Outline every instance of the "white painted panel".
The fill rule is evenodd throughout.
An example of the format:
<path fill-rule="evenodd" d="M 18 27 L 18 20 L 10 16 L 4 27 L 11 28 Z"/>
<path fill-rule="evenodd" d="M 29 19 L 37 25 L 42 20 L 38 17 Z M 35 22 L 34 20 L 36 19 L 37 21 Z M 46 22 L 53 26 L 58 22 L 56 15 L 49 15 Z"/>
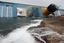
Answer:
<path fill-rule="evenodd" d="M 5 6 L 3 6 L 3 17 L 7 17 L 7 7 Z"/>
<path fill-rule="evenodd" d="M 17 8 L 17 16 L 26 16 L 26 9 L 22 8 Z"/>
<path fill-rule="evenodd" d="M 8 18 L 8 6 L 7 9 L 7 15 L 6 15 Z"/>
<path fill-rule="evenodd" d="M 13 8 L 11 6 L 11 17 L 13 17 Z"/>
<path fill-rule="evenodd" d="M 3 17 L 3 5 L 2 8 L 1 17 Z"/>
<path fill-rule="evenodd" d="M 8 7 L 8 17 L 13 17 L 12 8 L 13 7 Z"/>
<path fill-rule="evenodd" d="M 1 18 L 2 10 L 2 6 L 0 6 L 0 16 Z"/>
<path fill-rule="evenodd" d="M 0 6 L 0 17 L 13 17 L 13 14 L 12 9 L 13 11 L 12 7 L 8 6 L 10 7 L 2 6 Z"/>
<path fill-rule="evenodd" d="M 57 10 L 59 17 L 61 15 L 59 10 L 58 12 Z"/>

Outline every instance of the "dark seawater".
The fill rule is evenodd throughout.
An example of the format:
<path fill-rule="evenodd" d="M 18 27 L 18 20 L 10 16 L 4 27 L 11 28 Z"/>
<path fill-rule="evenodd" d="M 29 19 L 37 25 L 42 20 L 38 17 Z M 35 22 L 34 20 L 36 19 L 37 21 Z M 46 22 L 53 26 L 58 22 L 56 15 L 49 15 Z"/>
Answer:
<path fill-rule="evenodd" d="M 5 35 L 9 33 L 13 30 L 17 28 L 21 28 L 19 27 L 26 25 L 28 25 L 32 22 L 29 20 L 33 20 L 38 18 L 34 18 L 22 17 L 17 17 L 15 18 L 0 18 L 0 34 Z M 35 23 L 34 21 L 33 23 Z"/>
<path fill-rule="evenodd" d="M 32 27 L 40 25 L 41 21 L 42 21 L 41 18 L 34 18 L 22 17 L 19 17 L 15 18 L 0 18 L 0 35 L 1 33 L 0 38 L 0 43 L 36 43 L 36 41 L 34 37 L 29 33 L 31 32 L 26 31 L 31 27 Z"/>

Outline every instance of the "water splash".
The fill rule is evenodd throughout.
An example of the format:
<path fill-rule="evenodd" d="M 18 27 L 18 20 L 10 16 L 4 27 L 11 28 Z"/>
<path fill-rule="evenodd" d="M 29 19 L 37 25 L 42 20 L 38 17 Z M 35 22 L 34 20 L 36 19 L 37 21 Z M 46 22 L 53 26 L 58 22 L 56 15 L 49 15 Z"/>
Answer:
<path fill-rule="evenodd" d="M 10 33 L 4 37 L 2 37 L 2 40 L 1 38 L 0 43 L 36 43 L 35 40 L 26 30 L 31 27 L 40 25 L 40 24 L 42 20 L 31 20 L 36 22 L 38 23 L 31 23 L 30 25 L 24 26 L 20 28 L 18 28 L 15 30 L 14 30 Z"/>
<path fill-rule="evenodd" d="M 30 30 L 28 30 L 32 36 L 36 37 L 38 39 L 43 43 L 47 43 L 48 42 L 41 37 L 43 37 L 47 36 L 45 37 L 50 36 L 53 38 L 53 37 L 57 39 L 57 40 L 64 41 L 64 35 L 61 35 L 55 31 L 50 30 L 42 28 L 33 28 Z M 51 39 L 51 38 L 50 37 L 50 39 Z"/>

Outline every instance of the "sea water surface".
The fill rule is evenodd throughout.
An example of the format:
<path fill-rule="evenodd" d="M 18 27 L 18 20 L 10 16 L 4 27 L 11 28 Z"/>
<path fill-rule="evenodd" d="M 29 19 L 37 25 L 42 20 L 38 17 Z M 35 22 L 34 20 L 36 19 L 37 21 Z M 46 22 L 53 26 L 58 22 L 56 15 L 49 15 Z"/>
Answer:
<path fill-rule="evenodd" d="M 42 20 L 40 19 L 34 18 L 36 19 L 32 18 L 20 17 L 16 17 L 18 18 L 0 18 L 0 43 L 36 43 L 34 37 L 33 39 L 33 35 L 32 37 L 28 31 L 27 33 L 27 29 L 31 27 L 40 25 L 40 24 Z"/>
<path fill-rule="evenodd" d="M 35 18 L 21 17 L 17 17 L 15 18 L 0 18 L 0 43 L 39 43 L 37 42 L 36 42 L 35 38 L 31 35 L 35 35 L 33 36 L 38 37 L 42 42 L 40 43 L 47 43 L 47 41 L 42 39 L 41 36 L 45 36 L 53 34 L 54 36 L 55 34 L 55 38 L 56 37 L 63 38 L 61 37 L 63 36 L 58 33 L 51 30 L 47 30 L 42 27 L 42 31 L 40 28 L 37 28 L 33 29 L 33 27 L 31 31 L 31 28 L 29 33 L 27 30 L 31 27 L 37 26 L 40 25 L 40 24 L 42 20 L 41 18 Z M 62 42 L 62 41 L 61 40 L 61 42 Z M 59 43 L 60 43 L 60 42 L 59 41 Z"/>

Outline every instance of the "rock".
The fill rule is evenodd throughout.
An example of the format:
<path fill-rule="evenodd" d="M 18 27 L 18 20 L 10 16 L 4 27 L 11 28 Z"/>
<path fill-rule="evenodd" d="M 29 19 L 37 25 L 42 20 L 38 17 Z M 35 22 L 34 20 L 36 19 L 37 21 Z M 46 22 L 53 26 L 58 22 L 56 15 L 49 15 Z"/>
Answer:
<path fill-rule="evenodd" d="M 45 43 L 41 41 L 41 39 L 45 41 L 47 43 L 64 43 L 64 14 L 63 16 L 59 16 L 54 18 L 44 18 L 39 26 L 35 27 L 32 27 L 28 29 L 29 33 L 33 33 L 30 35 L 34 35 L 32 36 L 37 38 L 35 39 L 39 39 L 36 41 L 42 43 Z M 51 30 L 52 32 L 53 30 L 53 33 L 51 33 Z M 48 31 L 49 31 L 50 31 L 49 33 Z M 48 34 L 50 33 L 52 34 Z M 45 33 L 45 31 L 46 31 L 46 32 Z M 42 33 L 43 33 L 43 34 L 42 35 Z M 46 35 L 45 36 L 45 34 L 46 34 Z"/>

